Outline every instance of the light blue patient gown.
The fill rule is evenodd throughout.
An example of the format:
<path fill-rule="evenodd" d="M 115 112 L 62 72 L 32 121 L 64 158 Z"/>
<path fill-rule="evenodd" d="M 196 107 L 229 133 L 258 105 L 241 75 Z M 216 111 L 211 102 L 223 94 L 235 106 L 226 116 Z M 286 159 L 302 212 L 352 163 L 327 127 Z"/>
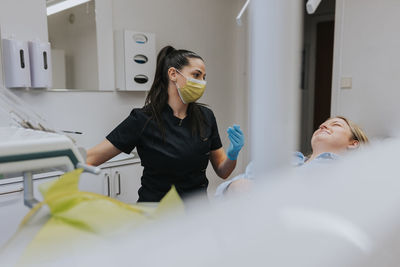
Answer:
<path fill-rule="evenodd" d="M 241 179 L 245 179 L 254 180 L 253 163 L 254 162 L 250 162 L 246 168 L 245 173 L 239 175 L 222 183 L 217 187 L 215 195 L 216 198 L 222 198 L 229 186 L 232 182 Z M 318 165 L 330 162 L 333 160 L 337 160 L 339 157 L 338 155 L 330 152 L 326 152 L 317 156 L 315 159 L 305 165 L 310 166 Z M 292 165 L 296 167 L 299 166 L 304 166 L 308 158 L 304 154 L 300 152 L 293 152 Z"/>

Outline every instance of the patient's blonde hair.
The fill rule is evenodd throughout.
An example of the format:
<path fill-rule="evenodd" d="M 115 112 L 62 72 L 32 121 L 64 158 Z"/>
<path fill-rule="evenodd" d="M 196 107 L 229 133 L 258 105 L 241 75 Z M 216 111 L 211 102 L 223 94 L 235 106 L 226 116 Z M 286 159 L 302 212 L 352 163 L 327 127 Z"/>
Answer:
<path fill-rule="evenodd" d="M 347 123 L 350 128 L 352 135 L 352 139 L 355 140 L 359 141 L 360 144 L 365 144 L 369 143 L 369 142 L 368 138 L 363 130 L 356 124 L 352 121 L 342 116 L 337 116 L 333 118 L 338 118 L 343 120 Z"/>

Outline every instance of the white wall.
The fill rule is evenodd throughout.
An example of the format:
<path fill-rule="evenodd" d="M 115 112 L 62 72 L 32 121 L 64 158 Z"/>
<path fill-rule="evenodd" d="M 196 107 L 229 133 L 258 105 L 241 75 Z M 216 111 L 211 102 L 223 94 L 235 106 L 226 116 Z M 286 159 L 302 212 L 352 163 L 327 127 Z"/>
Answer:
<path fill-rule="evenodd" d="M 33 40 L 38 39 L 42 41 L 48 41 L 47 32 L 47 28 L 45 8 L 45 1 L 37 0 L 2 0 L 0 3 L 0 32 L 1 38 L 11 38 L 12 36 L 16 39 L 23 40 Z M 4 85 L 3 76 L 3 71 L 0 71 L 0 82 Z M 2 70 L 2 63 L 0 59 L 0 67 Z"/>
<path fill-rule="evenodd" d="M 400 107 L 399 103 L 400 95 L 399 87 L 400 83 L 400 36 L 399 32 L 400 24 L 400 0 L 336 0 L 336 15 L 334 61 L 332 96 L 332 114 L 342 114 L 362 125 L 371 137 L 384 137 L 393 135 L 400 126 Z M 352 77 L 352 89 L 340 89 L 340 77 Z"/>
<path fill-rule="evenodd" d="M 66 75 L 66 88 L 73 89 L 77 89 L 98 90 L 99 86 L 98 77 L 97 45 L 96 32 L 95 7 L 94 2 L 92 1 L 74 7 L 52 15 L 48 17 L 49 41 L 53 49 L 61 49 L 65 51 Z M 70 16 L 73 16 L 73 21 L 70 21 Z M 52 86 L 57 89 L 61 87 Z M 53 59 L 53 69 L 55 64 Z"/>
<path fill-rule="evenodd" d="M 239 28 L 235 25 L 235 17 L 243 3 L 239 0 L 150 0 L 146 1 L 136 0 L 114 0 L 112 7 L 114 29 L 128 29 L 152 32 L 156 34 L 157 51 L 165 45 L 170 44 L 177 48 L 183 48 L 195 51 L 205 59 L 208 83 L 206 92 L 201 101 L 210 105 L 216 116 L 222 141 L 226 150 L 229 144 L 226 132 L 226 128 L 233 123 L 237 123 L 243 126 L 247 138 L 249 138 L 247 127 L 247 80 L 245 71 L 247 67 L 246 55 L 247 31 L 245 27 Z M 101 141 L 109 131 L 127 116 L 133 107 L 142 107 L 146 94 L 142 92 L 39 92 L 19 90 L 15 92 L 57 128 L 68 130 L 83 131 L 84 135 L 75 137 L 80 145 L 88 148 Z M 22 4 L 34 2 L 42 8 L 33 7 L 19 23 L 32 25 L 28 28 L 21 28 L 20 32 L 29 37 L 26 32 L 39 31 L 43 36 L 47 36 L 47 27 L 43 1 L 39 0 L 9 0 L 6 4 L 0 3 L 0 13 L 17 12 Z M 235 173 L 243 172 L 248 160 L 248 153 L 245 148 L 239 159 Z M 210 181 L 210 192 L 221 181 L 209 167 L 208 174 Z"/>
<path fill-rule="evenodd" d="M 47 41 L 47 29 L 45 5 L 45 1 L 39 0 L 2 0 L 0 3 L 0 19 L 2 38 L 6 38 L 11 35 L 15 35 L 15 38 L 25 40 L 34 40 L 36 37 L 43 41 Z"/>

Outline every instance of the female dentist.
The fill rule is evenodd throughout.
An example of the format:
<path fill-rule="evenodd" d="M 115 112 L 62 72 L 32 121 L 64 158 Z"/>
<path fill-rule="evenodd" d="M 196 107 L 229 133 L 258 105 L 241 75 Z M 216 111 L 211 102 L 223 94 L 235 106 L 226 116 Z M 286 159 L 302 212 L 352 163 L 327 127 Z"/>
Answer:
<path fill-rule="evenodd" d="M 227 130 L 230 141 L 230 145 L 226 154 L 223 148 L 219 135 L 216 120 L 212 111 L 203 105 L 196 102 L 203 94 L 206 86 L 205 78 L 206 74 L 204 61 L 200 56 L 193 52 L 185 50 L 177 50 L 170 46 L 166 46 L 158 53 L 155 78 L 147 97 L 143 108 L 136 108 L 131 111 L 130 115 L 115 128 L 106 138 L 103 142 L 90 149 L 87 154 L 87 163 L 96 166 L 101 164 L 122 152 L 129 153 L 136 147 L 144 168 L 141 180 L 141 187 L 138 192 L 139 196 L 138 202 L 158 202 L 170 189 L 173 184 L 182 198 L 197 193 L 206 194 L 208 183 L 206 173 L 209 159 L 217 175 L 225 180 L 234 170 L 239 152 L 244 144 L 244 136 L 239 126 L 235 125 Z"/>

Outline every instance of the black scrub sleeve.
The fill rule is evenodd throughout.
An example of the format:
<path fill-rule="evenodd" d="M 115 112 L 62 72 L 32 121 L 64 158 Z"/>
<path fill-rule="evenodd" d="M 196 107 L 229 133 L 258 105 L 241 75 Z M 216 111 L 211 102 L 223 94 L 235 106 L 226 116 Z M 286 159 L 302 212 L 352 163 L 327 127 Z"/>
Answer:
<path fill-rule="evenodd" d="M 212 111 L 210 109 L 211 115 L 211 134 L 210 138 L 211 142 L 210 150 L 212 151 L 218 149 L 222 147 L 222 143 L 219 135 L 218 128 L 217 124 L 216 119 Z"/>
<path fill-rule="evenodd" d="M 113 130 L 106 137 L 107 140 L 111 142 L 114 146 L 123 152 L 129 154 L 136 146 L 138 142 L 144 126 L 146 120 L 142 110 L 140 109 L 133 109 L 128 117 L 123 121 Z"/>

